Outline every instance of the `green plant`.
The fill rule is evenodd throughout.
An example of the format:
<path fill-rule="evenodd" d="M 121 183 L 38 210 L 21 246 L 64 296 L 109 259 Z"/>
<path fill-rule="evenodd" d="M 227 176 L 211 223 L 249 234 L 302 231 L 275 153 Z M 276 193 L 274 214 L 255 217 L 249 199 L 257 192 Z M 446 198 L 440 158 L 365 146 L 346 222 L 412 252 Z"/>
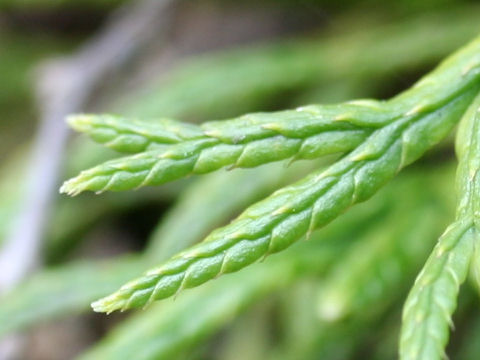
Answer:
<path fill-rule="evenodd" d="M 480 126 L 480 97 L 476 97 L 462 119 L 457 137 L 457 155 L 459 159 L 456 184 L 458 199 L 457 213 L 455 222 L 450 225 L 440 239 L 416 281 L 405 304 L 403 318 L 404 326 L 402 330 L 400 346 L 400 352 L 403 358 L 407 359 L 428 358 L 441 358 L 448 339 L 448 328 L 451 323 L 451 315 L 455 308 L 460 285 L 465 281 L 471 260 L 477 256 L 478 239 L 479 180 L 478 175 L 480 163 Z"/>
<path fill-rule="evenodd" d="M 253 167 L 280 160 L 313 159 L 327 155 L 342 154 L 333 164 L 324 169 L 314 171 L 303 180 L 285 187 L 246 210 L 230 224 L 213 232 L 202 242 L 176 255 L 161 265 L 150 270 L 143 276 L 126 284 L 113 294 L 92 304 L 96 311 L 107 312 L 145 306 L 156 300 L 173 296 L 183 289 L 195 287 L 222 274 L 234 272 L 268 255 L 285 249 L 304 236 L 334 220 L 353 205 L 367 200 L 402 169 L 419 158 L 448 134 L 464 114 L 456 141 L 459 164 L 457 175 L 458 210 L 456 219 L 441 238 L 417 279 L 405 304 L 400 349 L 401 359 L 441 359 L 448 339 L 448 328 L 460 285 L 465 279 L 476 249 L 478 201 L 477 171 L 480 153 L 478 135 L 480 99 L 474 99 L 480 89 L 480 37 L 443 62 L 438 68 L 423 78 L 410 89 L 387 101 L 359 100 L 333 105 L 311 105 L 288 111 L 251 114 L 230 120 L 193 125 L 165 119 L 146 122 L 107 115 L 75 115 L 68 120 L 76 130 L 86 132 L 95 140 L 118 151 L 136 154 L 107 162 L 84 172 L 63 184 L 62 191 L 73 195 L 88 190 L 102 192 L 107 190 L 120 191 L 151 185 L 158 185 L 190 175 L 211 172 L 223 167 Z M 274 269 L 276 276 L 285 269 Z M 368 251 L 382 245 L 381 241 Z"/>

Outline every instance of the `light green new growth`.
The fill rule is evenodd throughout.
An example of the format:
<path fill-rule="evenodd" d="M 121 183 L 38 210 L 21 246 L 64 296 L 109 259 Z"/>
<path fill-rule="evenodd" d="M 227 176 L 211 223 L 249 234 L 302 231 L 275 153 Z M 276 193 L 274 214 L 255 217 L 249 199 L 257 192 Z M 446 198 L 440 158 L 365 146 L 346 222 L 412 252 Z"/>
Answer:
<path fill-rule="evenodd" d="M 132 156 L 110 161 L 84 172 L 64 184 L 60 191 L 75 195 L 86 190 L 100 192 L 108 190 L 121 191 L 149 185 L 157 185 L 193 174 L 204 174 L 226 166 L 235 167 L 253 167 L 270 162 L 289 158 L 300 159 L 310 159 L 328 154 L 349 151 L 364 143 L 368 135 L 374 140 L 378 135 L 378 129 L 386 129 L 390 125 L 422 119 L 463 97 L 478 85 L 480 59 L 478 53 L 479 43 L 478 39 L 447 60 L 429 75 L 420 80 L 414 87 L 388 101 L 360 100 L 334 105 L 311 105 L 291 111 L 251 114 L 230 120 L 206 123 L 197 128 L 172 121 L 159 121 L 155 124 L 132 123 L 129 127 L 122 119 L 90 116 L 73 117 L 70 121 L 76 128 L 90 133 L 92 137 L 119 150 L 128 152 L 134 150 L 151 148 L 153 144 L 177 143 L 160 149 L 143 152 Z M 378 147 L 378 141 L 369 139 L 373 147 Z M 420 138 L 412 132 L 407 136 Z M 146 135 L 151 129 L 155 129 L 151 135 Z"/>
<path fill-rule="evenodd" d="M 447 134 L 455 124 L 478 90 L 480 55 L 480 40 L 476 40 L 440 65 L 432 74 L 424 78 L 410 90 L 387 102 L 359 102 L 334 106 L 305 108 L 312 113 L 312 120 L 298 124 L 292 118 L 281 128 L 284 133 L 289 129 L 299 134 L 311 134 L 310 129 L 314 126 L 323 123 L 323 119 L 360 126 L 374 126 L 379 128 L 353 151 L 326 170 L 315 172 L 300 182 L 279 190 L 271 196 L 247 209 L 244 213 L 230 224 L 213 232 L 201 243 L 179 254 L 160 266 L 147 272 L 144 276 L 125 285 L 115 293 L 92 304 L 96 311 L 108 312 L 147 305 L 155 300 L 173 296 L 183 289 L 197 286 L 222 274 L 236 271 L 267 255 L 284 249 L 311 231 L 326 224 L 341 214 L 352 205 L 370 197 L 402 168 L 415 160 Z M 243 141 L 262 138 L 259 134 L 271 134 L 262 126 L 275 120 L 275 115 L 264 115 L 259 118 L 264 120 L 252 122 L 250 117 L 224 122 L 211 123 L 207 126 L 218 139 L 238 139 L 244 133 Z M 138 179 L 131 180 L 128 172 L 123 172 L 124 183 L 119 180 L 123 177 L 110 176 L 106 186 L 100 176 L 91 178 L 85 183 L 78 179 L 65 186 L 71 191 L 79 191 L 84 186 L 98 190 L 114 187 L 128 188 L 133 185 L 138 186 Z M 139 161 L 136 169 L 141 169 L 145 162 Z M 263 152 L 259 151 L 258 159 L 262 159 Z"/>
<path fill-rule="evenodd" d="M 460 285 L 465 281 L 473 254 L 479 240 L 478 234 L 479 226 L 478 219 L 480 207 L 480 185 L 479 181 L 480 157 L 480 95 L 472 104 L 462 119 L 456 142 L 456 148 L 459 161 L 456 184 L 458 199 L 456 220 L 444 233 L 418 277 L 411 291 L 404 307 L 403 322 L 400 343 L 400 356 L 402 360 L 433 360 L 445 358 L 445 347 L 448 340 L 452 314 L 455 309 Z"/>

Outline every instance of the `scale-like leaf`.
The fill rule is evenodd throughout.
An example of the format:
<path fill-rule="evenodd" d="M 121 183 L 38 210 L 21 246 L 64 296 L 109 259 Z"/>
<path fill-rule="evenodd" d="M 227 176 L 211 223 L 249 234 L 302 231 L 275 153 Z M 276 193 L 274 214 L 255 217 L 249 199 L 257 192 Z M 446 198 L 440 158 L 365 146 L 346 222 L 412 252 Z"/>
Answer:
<path fill-rule="evenodd" d="M 371 119 L 370 102 L 359 105 L 366 110 L 352 116 L 348 112 L 343 114 L 335 113 L 335 121 L 343 121 L 360 126 L 374 123 L 380 127 L 352 152 L 326 170 L 317 171 L 297 183 L 279 190 L 271 196 L 247 209 L 243 214 L 229 225 L 215 231 L 202 243 L 179 254 L 160 266 L 149 271 L 142 277 L 128 283 L 115 293 L 92 304 L 96 311 L 108 312 L 143 306 L 155 300 L 173 296 L 183 289 L 195 287 L 219 275 L 236 271 L 267 255 L 283 250 L 307 233 L 326 224 L 337 217 L 354 204 L 368 199 L 400 170 L 420 156 L 449 133 L 478 90 L 480 73 L 480 38 L 476 40 L 448 59 L 429 75 L 420 80 L 413 88 L 385 103 L 383 108 L 375 108 L 379 104 L 374 102 L 375 116 Z M 94 176 L 84 184 L 92 184 L 102 190 L 110 186 L 130 187 L 139 180 L 144 183 L 143 176 L 132 178 L 112 175 L 106 178 Z M 214 128 L 225 137 L 238 137 L 242 130 L 236 126 L 245 121 L 248 129 L 248 118 L 222 123 L 215 123 Z M 146 179 L 163 180 L 181 175 L 189 168 L 182 165 L 170 172 L 147 175 Z M 66 188 L 74 191 L 81 189 L 82 180 L 77 179 L 67 183 Z M 263 131 L 254 120 L 253 128 L 259 131 L 244 134 L 247 138 Z M 285 129 L 301 129 L 302 125 L 287 124 Z M 140 161 L 133 165 L 140 170 L 147 162 Z M 339 105 L 333 108 L 322 108 L 327 111 L 343 107 Z M 450 86 L 439 86 L 447 82 Z"/>
<path fill-rule="evenodd" d="M 456 184 L 458 198 L 457 213 L 455 222 L 447 228 L 418 277 L 409 295 L 404 307 L 402 329 L 400 343 L 400 356 L 402 360 L 433 360 L 445 358 L 445 348 L 449 335 L 449 327 L 452 323 L 451 316 L 455 309 L 460 286 L 465 281 L 475 247 L 479 246 L 480 182 L 479 172 L 480 168 L 480 96 L 477 96 L 462 119 L 457 137 L 456 148 L 459 161 Z"/>

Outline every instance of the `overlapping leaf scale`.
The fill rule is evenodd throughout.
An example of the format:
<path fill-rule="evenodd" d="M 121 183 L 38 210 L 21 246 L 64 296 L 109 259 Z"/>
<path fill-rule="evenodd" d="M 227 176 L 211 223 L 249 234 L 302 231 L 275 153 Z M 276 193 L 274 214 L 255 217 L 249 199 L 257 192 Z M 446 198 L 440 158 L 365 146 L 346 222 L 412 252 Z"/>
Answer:
<path fill-rule="evenodd" d="M 414 115 L 406 117 L 374 132 L 361 146 L 326 170 L 314 172 L 303 180 L 279 190 L 271 196 L 247 209 L 241 216 L 225 227 L 218 229 L 208 236 L 205 241 L 181 253 L 157 268 L 153 269 L 140 278 L 124 285 L 120 290 L 108 297 L 97 301 L 92 305 L 96 311 L 110 312 L 114 310 L 144 306 L 155 300 L 173 296 L 183 289 L 195 287 L 219 275 L 236 271 L 261 258 L 284 249 L 307 233 L 328 223 L 356 203 L 366 200 L 403 167 L 416 159 L 433 144 L 437 142 L 449 132 L 474 95 L 476 89 L 472 89 L 433 112 L 423 115 Z"/>
<path fill-rule="evenodd" d="M 334 105 L 311 105 L 294 110 L 271 113 L 248 114 L 231 120 L 210 122 L 198 127 L 169 120 L 161 120 L 154 124 L 145 125 L 144 129 L 139 121 L 128 126 L 126 121 L 119 119 L 115 121 L 99 117 L 89 121 L 96 126 L 90 127 L 71 120 L 79 129 L 83 128 L 94 137 L 120 150 L 136 149 L 137 144 L 148 148 L 155 143 L 176 143 L 159 149 L 143 152 L 133 156 L 110 161 L 86 171 L 65 183 L 61 190 L 73 195 L 86 190 L 101 192 L 107 190 L 120 191 L 150 185 L 157 185 L 193 174 L 203 174 L 226 166 L 235 167 L 254 167 L 269 162 L 291 158 L 309 159 L 332 153 L 347 152 L 357 147 L 377 129 L 418 116 L 434 112 L 455 99 L 460 98 L 478 83 L 480 72 L 480 40 L 477 39 L 442 63 L 437 69 L 423 78 L 410 89 L 388 101 L 360 100 Z M 114 131 L 112 136 L 104 135 L 110 131 Z M 144 135 L 152 132 L 151 136 Z M 150 129 L 156 127 L 155 132 Z"/>
<path fill-rule="evenodd" d="M 402 321 L 403 322 L 400 341 L 400 356 L 401 360 L 414 359 L 427 359 L 432 360 L 445 358 L 445 348 L 449 335 L 449 328 L 452 324 L 451 316 L 456 307 L 460 285 L 465 281 L 469 267 L 474 244 L 477 236 L 471 222 L 458 221 L 451 225 L 440 239 L 416 281 L 405 304 Z"/>
<path fill-rule="evenodd" d="M 456 183 L 458 199 L 456 220 L 447 229 L 440 239 L 417 279 L 409 295 L 403 310 L 403 318 L 400 342 L 400 356 L 401 360 L 419 359 L 432 360 L 441 359 L 446 356 L 445 349 L 449 336 L 449 328 L 452 324 L 451 316 L 457 305 L 457 301 L 460 285 L 465 281 L 471 261 L 474 256 L 479 241 L 480 187 L 479 175 L 480 163 L 480 96 L 477 96 L 463 117 L 457 136 L 456 148 L 459 161 Z"/>
<path fill-rule="evenodd" d="M 152 134 L 162 134 L 162 138 L 172 141 L 177 134 L 164 135 L 169 131 L 160 123 L 143 123 L 145 128 L 138 127 L 138 122 L 134 126 L 124 125 L 131 132 L 117 132 L 118 136 L 110 137 L 103 134 L 112 133 L 123 124 L 128 124 L 128 120 L 116 118 L 114 127 L 97 126 L 101 122 L 112 125 L 114 118 L 105 116 L 97 117 L 88 116 L 96 125 L 92 130 L 87 130 L 94 139 L 101 140 L 118 150 L 132 149 L 139 145 L 154 149 L 131 156 L 113 160 L 83 172 L 77 177 L 66 182 L 61 191 L 73 194 L 88 190 L 101 192 L 107 190 L 119 191 L 150 185 L 158 185 L 193 174 L 202 174 L 214 171 L 226 166 L 249 168 L 271 162 L 290 158 L 301 159 L 311 159 L 324 155 L 352 150 L 374 131 L 375 127 L 360 127 L 344 121 L 335 121 L 329 115 L 317 114 L 308 108 L 290 111 L 284 111 L 271 114 L 266 113 L 250 114 L 225 123 L 233 123 L 240 122 L 238 131 L 212 123 L 207 123 L 197 129 L 202 135 L 192 131 L 188 134 L 182 134 L 184 140 L 166 147 L 163 139 L 143 136 L 149 128 L 156 127 L 157 131 Z M 351 105 L 358 111 L 364 111 L 365 105 Z M 86 119 L 85 116 L 72 119 Z"/>

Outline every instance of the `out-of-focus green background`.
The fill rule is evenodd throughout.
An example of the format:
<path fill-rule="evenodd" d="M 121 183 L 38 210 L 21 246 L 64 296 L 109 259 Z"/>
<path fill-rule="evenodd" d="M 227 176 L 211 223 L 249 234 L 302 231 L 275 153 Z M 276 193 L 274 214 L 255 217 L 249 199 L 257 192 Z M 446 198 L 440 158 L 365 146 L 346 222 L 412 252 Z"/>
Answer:
<path fill-rule="evenodd" d="M 4 288 L 0 277 L 0 359 L 86 359 L 394 359 L 402 304 L 407 292 L 438 236 L 453 214 L 452 186 L 455 161 L 450 137 L 371 200 L 314 235 L 312 240 L 245 270 L 141 311 L 107 316 L 92 313 L 88 304 L 178 251 L 202 239 L 211 229 L 226 223 L 247 206 L 324 163 L 274 164 L 257 169 L 222 172 L 139 191 L 68 198 L 57 193 L 61 180 L 116 154 L 66 131 L 62 112 L 113 112 L 140 118 L 168 117 L 195 122 L 233 117 L 247 112 L 283 109 L 311 103 L 329 103 L 355 98 L 387 98 L 407 88 L 443 58 L 479 33 L 480 5 L 476 1 L 444 0 L 355 1 L 313 0 L 249 1 L 113 0 L 0 0 L 0 246 L 0 253 L 13 243 L 23 244 L 0 264 L 0 273 L 12 274 L 19 264 L 21 276 Z M 452 359 L 480 359 L 477 289 L 468 284 L 455 319 L 456 327 L 448 351 Z M 52 181 L 43 181 L 45 167 L 51 164 Z"/>

